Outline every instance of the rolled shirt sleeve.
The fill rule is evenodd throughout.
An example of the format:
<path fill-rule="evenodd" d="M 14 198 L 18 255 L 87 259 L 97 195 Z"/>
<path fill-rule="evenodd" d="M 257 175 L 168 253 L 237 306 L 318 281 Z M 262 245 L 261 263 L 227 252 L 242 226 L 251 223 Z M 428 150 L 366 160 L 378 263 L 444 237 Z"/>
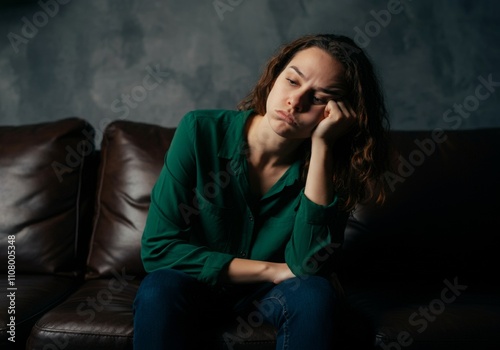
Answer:
<path fill-rule="evenodd" d="M 338 197 L 335 197 L 329 205 L 319 205 L 313 202 L 304 194 L 304 190 L 302 190 L 300 195 L 301 197 L 298 206 L 293 230 L 289 241 L 285 250 L 285 260 L 292 272 L 297 276 L 316 274 L 321 268 L 324 262 L 329 258 L 328 254 L 318 253 L 325 248 L 330 247 L 326 251 L 332 254 L 333 252 L 331 248 L 333 241 L 332 231 L 335 225 L 338 212 Z"/>

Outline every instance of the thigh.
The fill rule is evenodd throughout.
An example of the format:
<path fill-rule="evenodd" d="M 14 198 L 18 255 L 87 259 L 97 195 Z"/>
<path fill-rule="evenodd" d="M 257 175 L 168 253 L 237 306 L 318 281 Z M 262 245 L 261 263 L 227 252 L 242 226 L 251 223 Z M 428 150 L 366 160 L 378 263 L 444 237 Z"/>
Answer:
<path fill-rule="evenodd" d="M 203 330 L 208 329 L 207 325 L 214 326 L 213 316 L 220 314 L 214 311 L 219 307 L 211 287 L 180 271 L 169 269 L 162 269 L 150 273 L 143 279 L 136 296 L 134 303 L 134 345 L 139 349 L 164 348 L 177 349 L 196 348 L 198 341 L 202 341 L 203 337 L 196 336 Z"/>
<path fill-rule="evenodd" d="M 326 308 L 331 309 L 336 303 L 337 299 L 337 293 L 335 289 L 328 279 L 320 276 L 302 276 L 289 279 L 275 286 L 263 299 L 270 298 L 279 299 L 286 302 L 295 308 L 307 310 L 311 308 L 312 310 Z"/>
<path fill-rule="evenodd" d="M 333 326 L 338 316 L 338 300 L 335 289 L 327 279 L 317 276 L 302 276 L 287 280 L 277 285 L 266 294 L 262 298 L 259 302 L 257 309 L 263 315 L 264 319 L 276 326 L 278 329 L 285 324 L 289 326 L 296 324 L 298 329 L 309 329 L 313 328 L 325 330 Z"/>
<path fill-rule="evenodd" d="M 194 304 L 204 301 L 211 292 L 209 286 L 199 281 L 195 278 L 181 271 L 170 269 L 159 269 L 148 274 L 142 281 L 136 296 L 136 303 L 142 302 L 147 303 L 159 303 L 159 306 L 166 303 L 171 305 Z"/>

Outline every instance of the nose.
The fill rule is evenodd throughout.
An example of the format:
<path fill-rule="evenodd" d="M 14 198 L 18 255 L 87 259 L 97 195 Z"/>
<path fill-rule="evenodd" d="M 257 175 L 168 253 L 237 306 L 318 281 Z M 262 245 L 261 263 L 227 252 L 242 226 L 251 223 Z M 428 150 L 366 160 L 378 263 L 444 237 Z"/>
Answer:
<path fill-rule="evenodd" d="M 305 93 L 297 91 L 295 92 L 294 92 L 289 95 L 287 103 L 294 111 L 299 112 L 303 112 L 306 108 L 306 98 Z"/>

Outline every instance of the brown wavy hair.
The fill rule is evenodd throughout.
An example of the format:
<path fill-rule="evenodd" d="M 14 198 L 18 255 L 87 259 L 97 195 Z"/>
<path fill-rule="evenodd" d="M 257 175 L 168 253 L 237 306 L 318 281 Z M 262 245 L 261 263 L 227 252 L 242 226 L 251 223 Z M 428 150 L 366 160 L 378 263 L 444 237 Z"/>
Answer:
<path fill-rule="evenodd" d="M 353 210 L 356 204 L 373 200 L 380 205 L 385 201 L 387 190 L 385 186 L 383 177 L 384 173 L 390 166 L 390 145 L 389 130 L 390 124 L 381 88 L 373 66 L 366 54 L 351 38 L 342 35 L 328 34 L 304 35 L 303 36 L 281 47 L 273 57 L 268 61 L 260 78 L 252 90 L 236 107 L 240 110 L 253 110 L 261 115 L 266 114 L 266 100 L 278 76 L 286 67 L 296 53 L 307 48 L 316 47 L 322 49 L 344 65 L 345 73 L 346 92 L 342 99 L 348 102 L 356 113 L 358 122 L 357 126 L 343 136 L 336 142 L 333 156 L 335 160 L 333 172 L 334 189 L 343 201 L 343 209 L 347 211 Z M 310 141 L 304 162 L 304 177 L 307 173 L 310 155 Z"/>

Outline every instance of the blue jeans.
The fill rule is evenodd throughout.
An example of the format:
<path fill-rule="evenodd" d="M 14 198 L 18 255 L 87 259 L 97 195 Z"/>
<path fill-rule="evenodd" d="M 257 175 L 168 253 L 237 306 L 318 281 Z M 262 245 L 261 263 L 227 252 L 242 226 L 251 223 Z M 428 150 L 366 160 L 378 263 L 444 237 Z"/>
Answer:
<path fill-rule="evenodd" d="M 272 323 L 277 330 L 276 349 L 333 349 L 334 331 L 336 327 L 336 294 L 328 279 L 316 276 L 305 276 L 301 278 L 293 278 L 277 285 L 266 283 L 239 285 L 230 285 L 217 290 L 180 271 L 164 269 L 149 273 L 140 285 L 134 304 L 134 350 L 177 349 L 205 349 L 206 347 L 196 347 L 193 342 L 202 337 L 199 330 L 209 327 L 222 331 L 224 322 L 238 320 L 237 333 L 224 333 L 224 339 L 228 348 L 232 349 L 237 341 L 249 337 L 253 332 L 252 327 L 257 327 L 264 322 Z"/>

